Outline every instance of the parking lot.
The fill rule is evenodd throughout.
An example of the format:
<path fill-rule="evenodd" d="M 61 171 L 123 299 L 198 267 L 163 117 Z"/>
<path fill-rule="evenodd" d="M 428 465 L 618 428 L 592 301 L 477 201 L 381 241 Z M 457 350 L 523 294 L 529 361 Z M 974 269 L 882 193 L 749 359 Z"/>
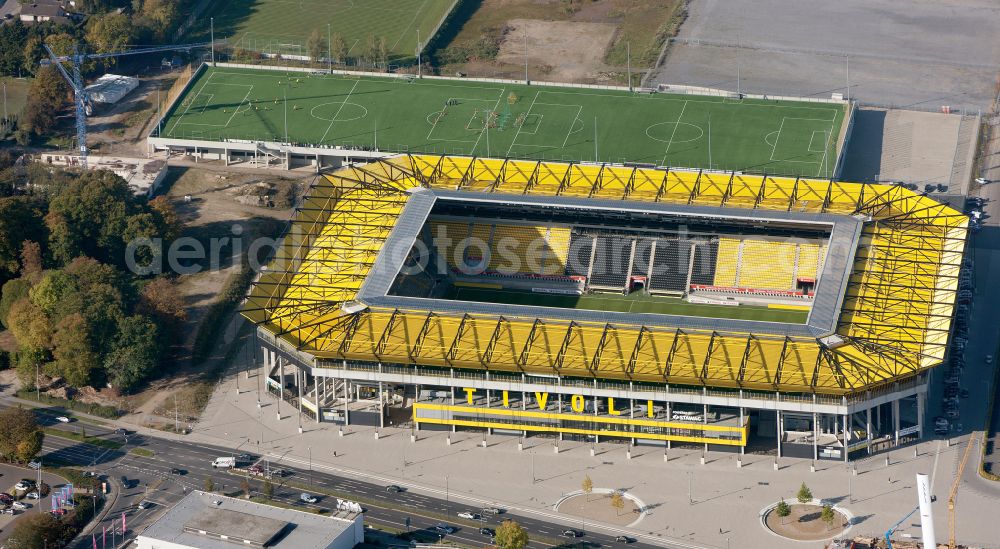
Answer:
<path fill-rule="evenodd" d="M 10 504 L 0 503 L 0 509 L 4 510 L 13 509 L 13 513 L 3 512 L 0 516 L 0 545 L 7 540 L 13 530 L 15 522 L 27 513 L 34 512 L 40 512 L 39 505 L 41 503 L 42 510 L 48 510 L 47 497 L 40 500 L 33 500 L 22 497 L 28 491 L 15 491 L 14 486 L 22 479 L 29 479 L 33 481 L 37 478 L 37 473 L 33 470 L 0 463 L 0 492 L 10 495 L 17 494 L 17 498 L 13 496 L 12 501 L 18 501 L 29 507 L 24 510 L 14 510 Z M 66 480 L 55 475 L 42 471 L 42 482 L 56 489 L 64 484 Z"/>

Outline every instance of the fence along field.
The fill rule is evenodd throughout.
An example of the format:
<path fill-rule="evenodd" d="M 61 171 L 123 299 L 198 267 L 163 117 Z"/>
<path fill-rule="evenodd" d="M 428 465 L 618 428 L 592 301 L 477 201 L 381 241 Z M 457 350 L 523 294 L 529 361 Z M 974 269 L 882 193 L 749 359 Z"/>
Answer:
<path fill-rule="evenodd" d="M 225 38 L 231 47 L 272 55 L 309 56 L 308 39 L 313 30 L 319 30 L 324 41 L 329 34 L 339 33 L 346 41 L 349 58 L 363 58 L 367 52 L 369 35 L 373 35 L 384 39 L 390 62 L 403 62 L 415 56 L 418 32 L 422 43 L 428 41 L 439 23 L 453 7 L 455 0 L 220 0 L 210 14 L 214 19 L 216 39 Z"/>
<path fill-rule="evenodd" d="M 212 140 L 239 139 L 283 142 L 311 145 L 375 148 L 383 150 L 537 159 L 614 162 L 638 162 L 677 167 L 709 168 L 812 177 L 830 177 L 838 155 L 838 137 L 845 112 L 843 104 L 793 102 L 666 94 L 632 93 L 624 91 L 437 79 L 402 79 L 206 67 L 166 117 L 162 137 Z"/>

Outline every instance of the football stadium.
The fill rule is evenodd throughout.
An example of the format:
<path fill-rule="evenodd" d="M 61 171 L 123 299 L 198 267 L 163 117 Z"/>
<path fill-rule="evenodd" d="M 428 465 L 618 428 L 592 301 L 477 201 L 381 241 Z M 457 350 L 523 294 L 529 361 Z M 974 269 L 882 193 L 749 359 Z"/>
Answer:
<path fill-rule="evenodd" d="M 827 179 L 595 163 L 401 153 L 365 164 L 352 164 L 317 177 L 244 304 L 243 315 L 256 324 L 257 343 L 269 390 L 318 422 L 442 431 L 476 431 L 488 435 L 616 442 L 845 461 L 922 437 L 928 371 L 945 359 L 969 219 L 947 206 L 898 186 L 839 182 Z"/>

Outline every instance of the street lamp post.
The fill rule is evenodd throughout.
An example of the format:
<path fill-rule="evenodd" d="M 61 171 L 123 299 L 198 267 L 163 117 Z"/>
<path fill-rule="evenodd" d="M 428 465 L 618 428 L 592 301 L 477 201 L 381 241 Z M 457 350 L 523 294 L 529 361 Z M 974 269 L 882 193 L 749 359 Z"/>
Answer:
<path fill-rule="evenodd" d="M 693 505 L 692 490 L 692 474 L 689 470 L 687 473 L 688 475 L 688 487 L 689 505 Z"/>

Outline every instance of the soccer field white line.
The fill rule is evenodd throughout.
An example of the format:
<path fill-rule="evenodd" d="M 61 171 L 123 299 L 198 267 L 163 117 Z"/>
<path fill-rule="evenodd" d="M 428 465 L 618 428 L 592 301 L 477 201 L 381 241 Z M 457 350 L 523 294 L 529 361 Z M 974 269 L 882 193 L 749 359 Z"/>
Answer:
<path fill-rule="evenodd" d="M 416 20 L 423 12 L 428 0 L 424 0 L 421 4 L 419 8 L 414 12 L 413 16 L 410 21 L 407 25 L 402 31 L 397 39 L 389 49 L 394 51 L 399 42 L 407 33 L 409 29 L 413 24 Z M 415 50 L 417 45 L 415 44 Z"/>
<path fill-rule="evenodd" d="M 489 131 L 488 119 L 487 122 L 484 126 L 484 130 L 480 132 L 469 154 L 474 154 L 475 151 L 484 133 Z M 504 98 L 505 94 L 506 88 L 502 88 L 500 92 L 498 99 L 497 99 L 493 109 L 494 113 L 497 110 L 501 100 Z"/>
<path fill-rule="evenodd" d="M 181 113 L 177 120 L 173 125 L 169 131 L 168 129 L 167 135 L 169 136 L 173 134 L 177 127 L 182 121 L 185 115 L 187 115 L 190 110 L 191 105 L 194 104 L 198 97 L 211 81 L 215 73 L 211 73 L 205 83 L 199 88 L 196 94 L 187 105 L 183 113 Z"/>
<path fill-rule="evenodd" d="M 661 165 L 666 165 L 668 154 L 669 156 L 669 150 L 675 136 L 677 130 L 680 124 L 687 105 L 689 101 L 685 101 L 683 105 L 680 113 L 677 119 L 674 124 L 674 128 L 672 132 L 666 148 L 664 154 Z"/>
<path fill-rule="evenodd" d="M 518 128 L 505 156 L 509 157 L 511 151 L 515 145 L 519 134 L 523 125 L 523 120 L 522 123 Z M 529 108 L 525 114 L 524 119 L 525 121 L 530 114 L 536 102 L 541 91 L 537 91 L 535 95 L 532 102 L 529 106 Z"/>
<path fill-rule="evenodd" d="M 361 81 L 357 81 L 348 93 L 340 107 L 331 119 L 330 123 L 327 128 L 319 142 L 321 145 L 325 140 L 328 133 L 339 116 L 340 113 L 344 107 L 347 103 L 351 95 L 357 86 Z"/>
<path fill-rule="evenodd" d="M 240 107 L 246 102 L 253 89 L 253 85 L 248 85 L 249 89 L 243 99 L 240 103 L 234 110 L 233 114 L 229 118 L 223 128 L 227 128 L 233 119 L 239 111 Z"/>
<path fill-rule="evenodd" d="M 431 137 L 438 123 L 442 117 L 438 117 L 431 125 L 431 127 L 425 139 L 432 141 L 444 141 L 464 143 L 473 143 L 472 139 L 452 139 Z M 492 100 L 488 99 L 477 99 L 457 97 L 449 97 L 446 101 L 445 107 L 441 111 L 437 111 L 438 113 L 446 111 L 448 106 L 447 103 L 453 100 L 466 101 L 473 101 L 488 102 Z M 433 112 L 427 115 L 428 118 L 435 113 Z M 486 123 L 488 120 L 484 122 L 484 128 Z M 501 96 L 503 91 L 501 88 Z M 481 135 L 482 130 L 480 130 Z"/>

